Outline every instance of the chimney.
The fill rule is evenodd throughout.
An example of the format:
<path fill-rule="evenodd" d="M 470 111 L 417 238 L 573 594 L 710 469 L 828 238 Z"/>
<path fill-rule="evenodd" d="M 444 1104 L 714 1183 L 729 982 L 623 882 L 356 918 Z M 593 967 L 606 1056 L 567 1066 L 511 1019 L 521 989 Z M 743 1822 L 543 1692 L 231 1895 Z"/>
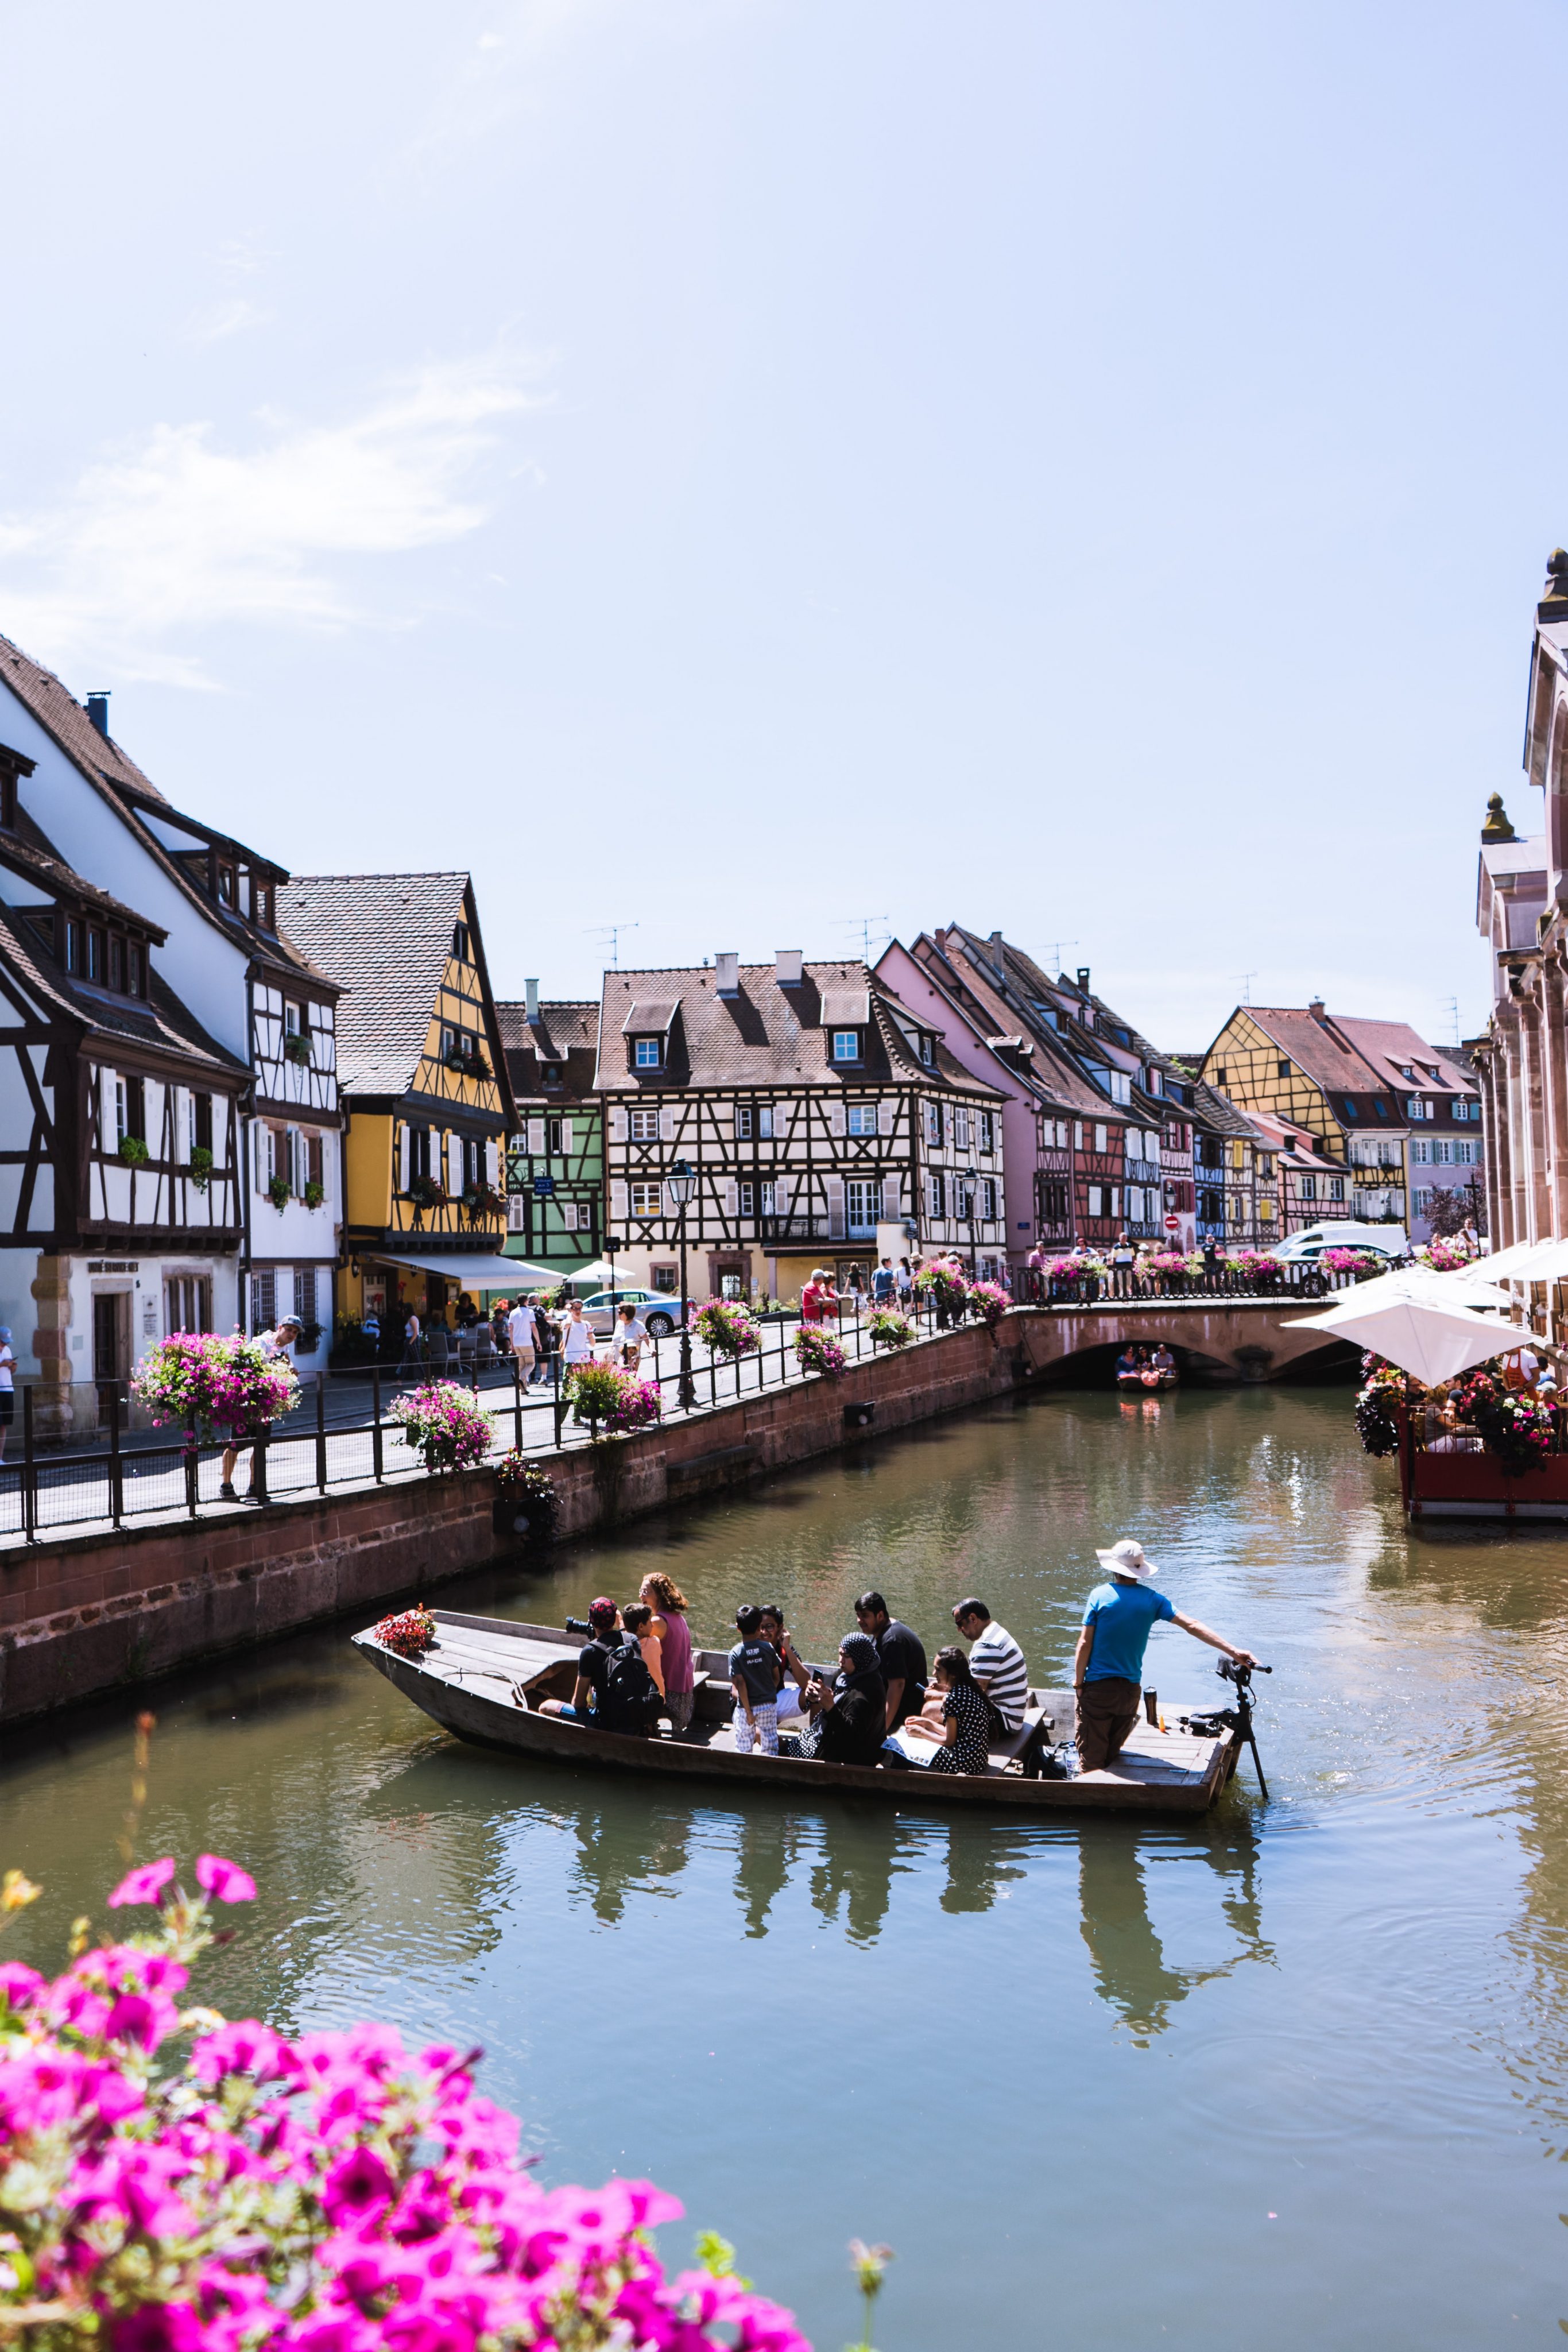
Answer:
<path fill-rule="evenodd" d="M 991 963 L 998 978 L 1005 980 L 1005 963 L 1002 931 L 995 929 L 989 936 L 989 948 Z"/>
<path fill-rule="evenodd" d="M 91 723 L 102 738 L 109 740 L 109 690 L 100 690 L 89 693 L 86 697 L 86 709 Z"/>
<path fill-rule="evenodd" d="M 1326 1010 L 1324 1000 L 1320 996 L 1310 1001 L 1307 1009 L 1310 1016 L 1322 1024 L 1325 1019 Z"/>
<path fill-rule="evenodd" d="M 1076 975 L 1078 989 L 1082 995 L 1087 996 L 1090 992 L 1090 983 L 1091 972 L 1089 967 L 1078 967 Z"/>
<path fill-rule="evenodd" d="M 776 951 L 776 981 L 778 985 L 785 987 L 800 985 L 803 976 L 803 950 L 779 948 Z"/>
<path fill-rule="evenodd" d="M 738 996 L 738 951 L 715 951 L 716 992 L 720 996 L 730 997 Z"/>
<path fill-rule="evenodd" d="M 525 979 L 526 1019 L 529 1026 L 537 1025 L 539 1016 L 538 995 L 538 982 L 537 978 Z"/>

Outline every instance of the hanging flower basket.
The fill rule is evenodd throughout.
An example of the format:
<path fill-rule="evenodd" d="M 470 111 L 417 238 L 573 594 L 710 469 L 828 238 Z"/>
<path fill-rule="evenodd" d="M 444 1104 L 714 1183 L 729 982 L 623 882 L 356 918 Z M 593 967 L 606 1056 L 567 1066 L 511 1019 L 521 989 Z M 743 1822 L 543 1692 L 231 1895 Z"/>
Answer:
<path fill-rule="evenodd" d="M 575 1367 L 567 1379 L 576 1424 L 589 1426 L 594 1437 L 622 1435 L 658 1421 L 663 1412 L 659 1382 L 639 1380 L 635 1374 L 607 1364 L 587 1363 Z"/>
<path fill-rule="evenodd" d="M 256 1339 L 211 1334 L 174 1334 L 151 1347 L 131 1376 L 131 1391 L 158 1424 L 173 1424 L 194 1431 L 200 1443 L 212 1444 L 219 1432 L 238 1443 L 254 1439 L 295 1405 L 300 1393 L 298 1376 L 286 1358 L 267 1358 Z"/>
<path fill-rule="evenodd" d="M 273 1176 L 267 1185 L 267 1194 L 271 1203 L 280 1214 L 285 1211 L 291 1196 L 288 1179 L 281 1173 Z"/>
<path fill-rule="evenodd" d="M 1411 1387 L 1419 1386 L 1396 1367 L 1370 1351 L 1363 1359 L 1364 1385 L 1356 1396 L 1355 1423 L 1364 1451 L 1378 1459 L 1391 1455 L 1398 1447 L 1398 1409 L 1409 1401 Z"/>
<path fill-rule="evenodd" d="M 312 1046 L 310 1035 L 306 1032 L 293 1032 L 286 1034 L 284 1042 L 284 1055 L 295 1066 L 308 1067 L 312 1061 Z"/>
<path fill-rule="evenodd" d="M 497 1485 L 505 1503 L 514 1512 L 514 1532 L 523 1536 L 530 1545 L 545 1545 L 553 1539 L 559 1517 L 559 1496 L 549 1474 L 517 1449 L 510 1449 L 495 1465 Z"/>
<path fill-rule="evenodd" d="M 1552 1448 L 1553 1424 L 1551 1408 L 1529 1394 L 1508 1388 L 1498 1372 L 1489 1364 L 1465 1376 L 1452 1392 L 1456 1412 L 1473 1424 L 1487 1453 L 1496 1458 L 1504 1475 L 1518 1476 L 1545 1462 Z"/>
<path fill-rule="evenodd" d="M 151 1156 L 148 1145 L 142 1138 L 128 1134 L 119 1139 L 118 1157 L 123 1164 L 134 1167 L 148 1164 Z"/>
<path fill-rule="evenodd" d="M 970 1285 L 967 1291 L 967 1306 L 971 1314 L 984 1322 L 988 1329 L 994 1333 L 1012 1303 L 1007 1289 L 997 1282 L 986 1280 Z"/>
<path fill-rule="evenodd" d="M 915 1327 L 910 1318 L 899 1310 L 883 1307 L 873 1310 L 866 1326 L 874 1346 L 896 1350 L 909 1344 L 915 1336 Z"/>
<path fill-rule="evenodd" d="M 417 1660 L 435 1643 L 437 1630 L 435 1622 L 429 1610 L 421 1605 L 405 1612 L 384 1618 L 374 1627 L 374 1638 L 384 1647 L 407 1659 Z"/>
<path fill-rule="evenodd" d="M 402 1423 L 406 1442 L 421 1453 L 425 1469 L 434 1474 L 476 1466 L 490 1451 L 494 1433 L 488 1417 L 474 1404 L 468 1392 L 454 1381 L 432 1381 L 397 1399 L 387 1418 Z"/>
<path fill-rule="evenodd" d="M 834 1377 L 841 1375 L 846 1368 L 846 1355 L 840 1343 L 814 1326 L 802 1326 L 794 1338 L 793 1348 L 799 1366 L 805 1373 Z"/>
<path fill-rule="evenodd" d="M 193 1188 L 200 1193 L 205 1193 L 214 1166 L 214 1155 L 210 1149 L 198 1146 L 192 1150 L 185 1172 Z"/>
<path fill-rule="evenodd" d="M 761 1334 L 747 1307 L 738 1300 L 713 1299 L 697 1311 L 692 1326 L 696 1335 L 717 1354 L 735 1359 L 760 1349 Z"/>

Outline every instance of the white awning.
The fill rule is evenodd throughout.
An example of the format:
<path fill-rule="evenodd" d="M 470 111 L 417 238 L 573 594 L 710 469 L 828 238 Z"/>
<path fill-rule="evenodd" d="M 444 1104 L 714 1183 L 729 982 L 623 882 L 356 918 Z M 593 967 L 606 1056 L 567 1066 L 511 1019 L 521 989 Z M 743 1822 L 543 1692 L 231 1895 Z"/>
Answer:
<path fill-rule="evenodd" d="M 519 1258 L 485 1253 L 427 1254 L 402 1255 L 383 1250 L 355 1253 L 364 1261 L 387 1264 L 460 1281 L 465 1287 L 490 1290 L 519 1286 L 557 1286 L 562 1277 L 558 1270 L 546 1269 Z"/>

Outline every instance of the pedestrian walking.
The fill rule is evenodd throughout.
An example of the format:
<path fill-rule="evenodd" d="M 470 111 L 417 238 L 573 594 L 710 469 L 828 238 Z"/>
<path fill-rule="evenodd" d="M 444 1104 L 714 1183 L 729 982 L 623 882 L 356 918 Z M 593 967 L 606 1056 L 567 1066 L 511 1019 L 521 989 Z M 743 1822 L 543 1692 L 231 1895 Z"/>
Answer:
<path fill-rule="evenodd" d="M 289 1361 L 289 1349 L 298 1340 L 302 1327 L 296 1318 L 284 1318 L 274 1330 L 256 1334 L 256 1340 L 265 1357 L 270 1360 L 281 1358 L 286 1363 Z M 237 1435 L 231 1434 L 231 1442 L 222 1455 L 220 1494 L 222 1499 L 239 1500 L 234 1482 L 239 1454 L 244 1449 Z M 259 1499 L 256 1493 L 254 1449 L 252 1449 L 250 1483 L 246 1499 Z"/>
<path fill-rule="evenodd" d="M 524 1384 L 532 1381 L 537 1358 L 534 1316 L 527 1301 L 520 1297 L 507 1317 L 505 1327 L 507 1343 L 517 1364 L 517 1378 Z"/>
<path fill-rule="evenodd" d="M 907 1313 L 912 1307 L 914 1301 L 914 1274 L 909 1258 L 905 1256 L 900 1258 L 897 1270 L 896 1282 L 899 1307 Z"/>

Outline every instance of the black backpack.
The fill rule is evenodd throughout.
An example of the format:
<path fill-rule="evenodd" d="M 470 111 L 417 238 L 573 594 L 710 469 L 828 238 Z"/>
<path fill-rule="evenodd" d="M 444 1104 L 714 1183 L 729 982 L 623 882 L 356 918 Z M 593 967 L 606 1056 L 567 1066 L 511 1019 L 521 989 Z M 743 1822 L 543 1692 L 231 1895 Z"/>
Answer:
<path fill-rule="evenodd" d="M 663 1703 L 637 1640 L 629 1638 L 609 1654 L 601 1706 L 604 1729 L 644 1738 L 651 1732 Z"/>

